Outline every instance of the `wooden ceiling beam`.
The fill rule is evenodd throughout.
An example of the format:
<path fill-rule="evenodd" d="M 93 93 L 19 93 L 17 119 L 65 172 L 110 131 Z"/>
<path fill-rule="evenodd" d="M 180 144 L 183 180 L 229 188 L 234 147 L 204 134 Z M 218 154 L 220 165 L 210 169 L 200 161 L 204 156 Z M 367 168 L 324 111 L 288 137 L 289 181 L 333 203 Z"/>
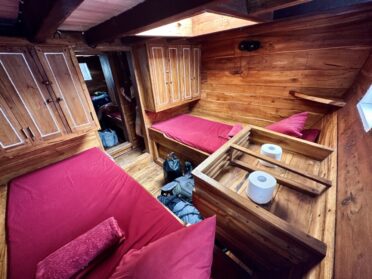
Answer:
<path fill-rule="evenodd" d="M 275 11 L 273 16 L 274 20 L 279 19 L 294 17 L 303 16 L 314 13 L 324 12 L 330 10 L 342 8 L 353 5 L 355 6 L 359 4 L 361 5 L 364 3 L 372 2 L 371 0 L 336 0 L 338 1 L 332 0 L 313 0 L 313 1 L 295 6 L 283 8 Z"/>
<path fill-rule="evenodd" d="M 38 42 L 42 42 L 53 35 L 57 30 L 58 28 L 65 20 L 84 0 L 25 0 L 23 10 L 23 30 L 24 34 L 29 40 Z"/>
<path fill-rule="evenodd" d="M 217 0 L 153 0 L 143 2 L 129 10 L 122 13 L 88 30 L 85 34 L 86 41 L 90 44 L 96 44 L 105 41 L 109 41 L 118 37 L 128 35 L 133 35 L 147 29 L 158 27 L 161 25 L 166 24 L 186 16 L 206 7 L 207 5 Z"/>
<path fill-rule="evenodd" d="M 272 12 L 279 9 L 282 9 L 290 7 L 309 2 L 313 1 L 311 0 L 247 0 L 248 4 L 247 5 L 247 10 L 248 14 L 255 15 L 257 15 Z"/>
<path fill-rule="evenodd" d="M 94 27 L 85 32 L 85 38 L 88 44 L 93 45 L 105 41 L 109 41 L 122 36 L 131 36 L 146 30 L 155 28 L 168 23 L 173 22 L 194 14 L 203 10 L 207 10 L 219 12 L 224 12 L 228 14 L 251 19 L 261 22 L 271 20 L 271 17 L 267 17 L 272 11 L 308 2 L 312 0 L 217 0 L 155 0 L 153 1 L 146 1 L 125 12 Z M 263 15 L 263 17 L 257 16 L 256 15 Z"/>

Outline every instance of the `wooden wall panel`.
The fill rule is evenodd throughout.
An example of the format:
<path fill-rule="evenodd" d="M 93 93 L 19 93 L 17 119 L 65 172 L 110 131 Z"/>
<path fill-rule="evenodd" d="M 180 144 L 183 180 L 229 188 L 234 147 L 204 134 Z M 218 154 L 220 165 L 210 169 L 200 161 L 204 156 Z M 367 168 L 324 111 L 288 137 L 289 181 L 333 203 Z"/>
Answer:
<path fill-rule="evenodd" d="M 372 276 L 372 201 L 372 187 L 371 177 L 372 163 L 371 159 L 372 133 L 365 133 L 358 113 L 356 107 L 357 102 L 363 97 L 369 87 L 372 83 L 372 54 L 361 71 L 353 86 L 347 95 L 347 105 L 338 112 L 339 121 L 338 130 L 338 149 L 339 151 L 338 170 L 337 222 L 336 239 L 335 278 L 343 279 L 350 278 L 371 278 Z"/>
<path fill-rule="evenodd" d="M 16 155 L 13 154 L 8 156 L 4 154 L 0 159 L 0 185 L 8 183 L 10 179 L 62 160 L 93 147 L 102 147 L 98 134 L 95 130 L 79 136 L 66 136 L 62 142 L 60 138 L 53 141 L 49 141 L 46 143 L 37 147 L 26 148 L 21 152 Z"/>
<path fill-rule="evenodd" d="M 359 71 L 365 62 L 372 46 L 372 4 L 360 10 L 310 17 L 251 26 L 238 30 L 227 31 L 197 39 L 202 45 L 202 98 L 194 108 L 194 113 L 202 113 L 246 123 L 264 126 L 298 112 L 306 111 L 310 112 L 310 119 L 307 126 L 315 125 L 328 110 L 326 106 L 307 101 L 297 99 L 288 94 L 291 89 L 310 95 L 325 97 L 343 97 L 354 81 Z M 259 40 L 262 45 L 259 50 L 251 52 L 241 52 L 237 47 L 239 42 L 245 39 Z"/>

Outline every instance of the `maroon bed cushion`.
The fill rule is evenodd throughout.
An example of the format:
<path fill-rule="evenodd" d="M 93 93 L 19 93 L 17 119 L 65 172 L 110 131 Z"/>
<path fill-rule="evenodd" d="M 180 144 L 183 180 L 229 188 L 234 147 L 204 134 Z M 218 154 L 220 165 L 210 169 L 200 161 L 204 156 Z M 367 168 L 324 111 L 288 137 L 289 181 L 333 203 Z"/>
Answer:
<path fill-rule="evenodd" d="M 158 240 L 139 250 L 131 250 L 123 257 L 110 279 L 128 279 L 132 278 L 143 279 L 168 279 L 179 278 L 210 279 L 216 225 L 216 217 L 214 216 L 199 223 L 177 231 Z"/>
<path fill-rule="evenodd" d="M 211 154 L 229 140 L 228 135 L 233 126 L 218 122 L 208 120 L 186 114 L 180 115 L 165 121 L 154 124 L 152 127 L 164 133 L 169 137 L 187 145 Z"/>
<path fill-rule="evenodd" d="M 123 254 L 132 249 L 138 249 L 162 237 L 183 227 L 161 204 L 101 151 L 97 148 L 93 148 L 69 159 L 15 179 L 10 184 L 8 192 L 7 215 L 6 221 L 7 231 L 8 259 L 8 278 L 34 278 L 37 263 L 56 250 L 111 216 L 115 217 L 119 225 L 126 235 L 126 239 L 113 255 L 102 263 L 90 274 L 89 278 L 104 278 L 111 274 Z"/>
<path fill-rule="evenodd" d="M 68 279 L 80 272 L 96 259 L 119 244 L 120 240 L 124 240 L 124 233 L 123 233 L 114 217 L 110 217 L 91 229 L 55 251 L 37 264 L 36 279 L 48 279 L 52 278 L 57 279 Z"/>
<path fill-rule="evenodd" d="M 267 129 L 284 134 L 295 137 L 300 138 L 302 137 L 302 130 L 304 129 L 306 121 L 308 117 L 308 113 L 307 112 L 304 112 L 296 114 L 272 124 L 266 127 Z"/>
<path fill-rule="evenodd" d="M 316 142 L 318 137 L 320 133 L 320 130 L 318 129 L 306 129 L 302 131 L 302 139 L 313 142 Z"/>

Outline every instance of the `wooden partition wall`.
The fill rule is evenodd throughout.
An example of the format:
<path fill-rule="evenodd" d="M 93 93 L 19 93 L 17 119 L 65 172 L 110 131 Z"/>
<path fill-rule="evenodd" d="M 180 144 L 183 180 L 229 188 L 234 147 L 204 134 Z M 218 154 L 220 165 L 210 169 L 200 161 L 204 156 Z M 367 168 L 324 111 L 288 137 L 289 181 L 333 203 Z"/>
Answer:
<path fill-rule="evenodd" d="M 328 97 L 343 97 L 346 91 L 350 87 L 367 58 L 372 44 L 372 5 L 358 9 L 282 21 L 251 26 L 238 30 L 228 31 L 196 39 L 202 46 L 202 94 L 201 99 L 194 108 L 194 112 L 231 119 L 237 121 L 262 126 L 299 112 L 310 111 L 309 127 L 316 122 L 329 110 L 326 106 L 298 99 L 288 94 L 291 89 L 310 95 Z M 238 49 L 238 43 L 243 40 L 257 40 L 261 42 L 261 47 L 258 51 L 242 52 Z"/>
<path fill-rule="evenodd" d="M 345 107 L 338 112 L 339 123 L 338 128 L 339 159 L 338 162 L 338 189 L 337 202 L 338 200 L 335 269 L 335 278 L 371 278 L 372 270 L 371 261 L 372 263 L 372 229 L 372 186 L 371 177 L 372 163 L 371 159 L 372 155 L 372 132 L 366 133 L 364 129 L 356 108 L 357 102 L 361 99 L 372 84 L 372 54 L 360 72 L 346 99 L 348 103 Z"/>

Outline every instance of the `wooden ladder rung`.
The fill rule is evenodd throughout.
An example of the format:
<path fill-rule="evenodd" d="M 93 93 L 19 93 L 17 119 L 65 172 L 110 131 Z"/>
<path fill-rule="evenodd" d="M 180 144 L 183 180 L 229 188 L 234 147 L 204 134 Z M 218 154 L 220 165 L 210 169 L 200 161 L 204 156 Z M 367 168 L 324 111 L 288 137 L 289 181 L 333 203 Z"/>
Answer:
<path fill-rule="evenodd" d="M 286 164 L 276 160 L 264 155 L 256 153 L 248 149 L 232 143 L 231 148 L 238 150 L 246 154 L 262 160 L 270 163 L 279 167 L 297 174 L 324 185 L 328 187 L 332 187 L 332 182 L 328 179 L 311 174 L 303 170 L 298 169 L 294 167 L 289 166 Z"/>
<path fill-rule="evenodd" d="M 298 182 L 294 180 L 283 177 L 270 171 L 266 169 L 255 167 L 248 163 L 240 160 L 233 160 L 231 163 L 232 166 L 235 166 L 240 168 L 246 171 L 251 172 L 259 170 L 259 171 L 263 171 L 273 176 L 277 180 L 278 184 L 300 191 L 313 196 L 319 195 L 323 192 L 325 188 L 322 190 L 316 188 L 308 185 L 307 184 Z"/>

